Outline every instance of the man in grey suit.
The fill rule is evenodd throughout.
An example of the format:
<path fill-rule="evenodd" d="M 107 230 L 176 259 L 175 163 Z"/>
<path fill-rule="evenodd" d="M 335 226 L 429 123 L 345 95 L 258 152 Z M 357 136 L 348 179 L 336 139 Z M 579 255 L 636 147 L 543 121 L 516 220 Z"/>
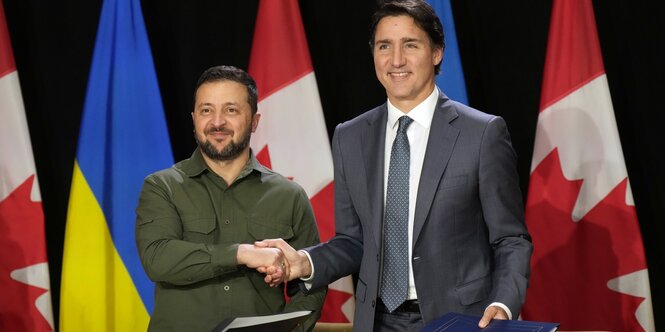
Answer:
<path fill-rule="evenodd" d="M 484 327 L 493 319 L 516 319 L 524 302 L 529 273 L 530 258 L 533 248 L 523 219 L 523 206 L 516 166 L 516 158 L 504 120 L 448 99 L 435 85 L 435 74 L 439 71 L 444 45 L 442 24 L 432 9 L 424 0 L 389 1 L 373 15 L 371 45 L 377 78 L 385 88 L 388 99 L 386 103 L 338 126 L 335 131 L 332 145 L 334 162 L 336 236 L 325 243 L 296 252 L 280 239 L 262 241 L 256 245 L 278 247 L 285 253 L 289 264 L 284 270 L 266 269 L 266 282 L 276 284 L 299 277 L 307 282 L 310 290 L 318 289 L 346 275 L 358 273 L 354 329 L 360 331 L 417 331 L 429 322 L 451 311 L 482 316 L 478 326 Z"/>

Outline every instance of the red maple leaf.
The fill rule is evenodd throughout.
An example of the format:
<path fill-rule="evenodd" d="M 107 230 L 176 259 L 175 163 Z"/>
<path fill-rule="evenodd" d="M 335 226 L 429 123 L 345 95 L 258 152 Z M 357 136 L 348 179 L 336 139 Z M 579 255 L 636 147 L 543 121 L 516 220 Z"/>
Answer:
<path fill-rule="evenodd" d="M 334 204 L 334 182 L 331 182 L 310 199 L 317 222 L 321 241 L 326 242 L 335 235 Z M 324 306 L 320 320 L 322 322 L 349 322 L 345 315 L 341 310 L 343 304 L 347 302 L 352 297 L 351 293 L 340 291 L 329 287 Z"/>
<path fill-rule="evenodd" d="M 0 202 L 0 295 L 0 330 L 7 331 L 46 331 L 51 329 L 47 321 L 37 310 L 34 301 L 48 290 L 22 283 L 12 278 L 10 274 L 14 271 L 47 261 L 45 244 L 44 221 L 41 202 L 31 202 L 30 195 L 34 180 L 34 174 L 27 179 L 6 198 Z"/>
<path fill-rule="evenodd" d="M 331 182 L 309 199 L 314 211 L 320 236 L 320 240 L 325 242 L 335 235 L 334 212 L 334 184 L 331 180 Z M 348 322 L 348 320 L 341 310 L 342 305 L 352 296 L 352 294 L 329 288 L 322 311 L 321 322 Z M 259 151 L 256 156 L 257 160 L 266 167 L 271 168 L 271 161 L 268 146 L 267 145 Z M 288 177 L 290 180 L 294 177 Z"/>
<path fill-rule="evenodd" d="M 339 291 L 328 287 L 328 290 L 325 301 L 324 306 L 322 310 L 322 314 L 319 320 L 321 322 L 347 323 L 349 322 L 345 315 L 341 310 L 343 304 L 347 302 L 353 295 L 350 293 Z"/>
<path fill-rule="evenodd" d="M 315 216 L 317 223 L 321 241 L 323 242 L 327 241 L 335 235 L 334 204 L 334 182 L 331 181 L 329 184 L 319 191 L 316 195 L 312 196 L 310 200 Z"/>
<path fill-rule="evenodd" d="M 271 160 L 268 145 L 265 145 L 256 156 L 257 161 L 267 168 L 272 170 Z M 293 180 L 293 176 L 287 176 L 287 179 L 292 180 Z"/>
<path fill-rule="evenodd" d="M 335 235 L 334 212 L 334 182 L 331 182 L 310 198 L 310 202 L 314 211 L 320 236 L 320 241 L 325 242 Z M 263 165 L 268 168 L 272 168 L 270 155 L 268 145 L 265 145 L 256 155 L 256 159 Z M 288 179 L 293 180 L 293 176 L 287 176 Z"/>
<path fill-rule="evenodd" d="M 572 212 L 583 180 L 568 181 L 563 175 L 558 152 L 555 148 L 531 174 L 526 216 L 529 231 L 533 237 L 534 251 L 532 259 L 530 284 L 527 293 L 527 300 L 522 313 L 523 319 L 559 322 L 561 330 L 590 330 L 643 331 L 635 317 L 635 310 L 644 299 L 613 291 L 606 286 L 609 280 L 647 268 L 635 208 L 625 204 L 627 179 L 623 180 L 601 201 L 578 222 L 572 220 Z"/>
<path fill-rule="evenodd" d="M 256 157 L 257 161 L 266 167 L 270 169 L 272 169 L 271 160 L 268 145 L 265 145 L 256 155 Z"/>

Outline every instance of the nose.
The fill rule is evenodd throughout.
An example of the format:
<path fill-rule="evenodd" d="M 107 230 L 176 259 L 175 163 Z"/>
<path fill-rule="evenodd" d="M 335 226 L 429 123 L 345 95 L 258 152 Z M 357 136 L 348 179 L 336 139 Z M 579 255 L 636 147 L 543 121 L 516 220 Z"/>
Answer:
<path fill-rule="evenodd" d="M 225 116 L 224 112 L 220 111 L 216 111 L 213 116 L 212 118 L 212 122 L 215 127 L 217 127 L 223 125 L 227 122 L 226 116 Z"/>
<path fill-rule="evenodd" d="M 403 50 L 399 47 L 394 47 L 392 50 L 391 59 L 391 63 L 393 67 L 400 67 L 404 65 L 405 63 L 405 58 L 403 52 Z"/>

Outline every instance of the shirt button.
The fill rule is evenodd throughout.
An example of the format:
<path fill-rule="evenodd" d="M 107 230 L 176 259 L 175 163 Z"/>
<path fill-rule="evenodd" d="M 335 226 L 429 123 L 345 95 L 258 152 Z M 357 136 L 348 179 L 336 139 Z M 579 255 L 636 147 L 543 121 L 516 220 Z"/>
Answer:
<path fill-rule="evenodd" d="M 225 287 L 224 285 L 224 290 L 226 291 L 230 290 L 230 286 L 226 285 Z"/>
<path fill-rule="evenodd" d="M 227 225 L 229 225 L 231 223 L 230 220 L 227 219 L 223 222 Z"/>

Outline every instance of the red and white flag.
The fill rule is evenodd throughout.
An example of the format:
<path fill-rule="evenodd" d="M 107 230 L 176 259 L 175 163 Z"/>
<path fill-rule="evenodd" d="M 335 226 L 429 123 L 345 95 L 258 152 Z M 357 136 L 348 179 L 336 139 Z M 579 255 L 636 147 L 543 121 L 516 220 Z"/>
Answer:
<path fill-rule="evenodd" d="M 53 323 L 48 266 L 47 262 L 43 212 L 30 139 L 17 73 L 10 42 L 2 3 L 0 0 L 0 331 L 53 331 Z"/>
<path fill-rule="evenodd" d="M 303 187 L 309 196 L 317 220 L 321 241 L 328 241 L 334 234 L 333 166 L 330 145 L 315 77 L 297 0 L 269 1 L 260 1 L 249 67 L 249 72 L 257 82 L 259 94 L 259 109 L 262 115 L 260 126 L 252 138 L 251 145 L 261 163 L 281 174 L 291 178 Z M 352 322 L 354 308 L 352 278 L 348 276 L 330 284 L 320 322 Z"/>
<path fill-rule="evenodd" d="M 531 265 L 531 280 L 522 314 L 523 319 L 560 322 L 563 330 L 655 331 L 647 267 L 641 236 L 602 59 L 591 0 L 555 0 L 553 4 L 540 107 L 526 208 L 526 219 L 535 247 Z"/>

